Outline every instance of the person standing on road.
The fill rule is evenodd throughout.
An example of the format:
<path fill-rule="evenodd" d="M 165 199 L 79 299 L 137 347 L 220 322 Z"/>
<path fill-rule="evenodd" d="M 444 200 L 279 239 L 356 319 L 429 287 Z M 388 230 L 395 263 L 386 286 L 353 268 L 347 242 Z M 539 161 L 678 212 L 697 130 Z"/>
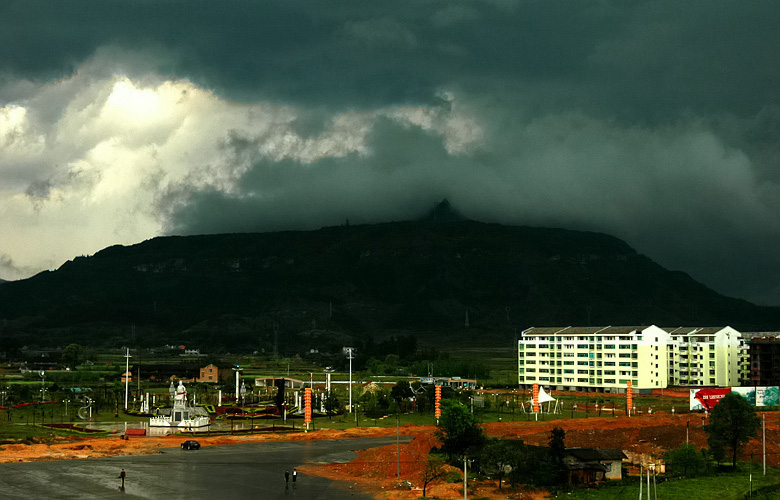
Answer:
<path fill-rule="evenodd" d="M 289 483 L 290 474 L 289 470 L 285 470 L 285 474 L 284 472 L 286 487 L 287 487 Z"/>
<path fill-rule="evenodd" d="M 121 480 L 121 489 L 123 489 L 124 491 L 125 485 L 126 472 L 123 468 L 120 473 L 119 477 Z"/>
<path fill-rule="evenodd" d="M 294 468 L 292 474 L 292 480 L 294 485 L 295 485 L 297 478 L 297 469 Z"/>

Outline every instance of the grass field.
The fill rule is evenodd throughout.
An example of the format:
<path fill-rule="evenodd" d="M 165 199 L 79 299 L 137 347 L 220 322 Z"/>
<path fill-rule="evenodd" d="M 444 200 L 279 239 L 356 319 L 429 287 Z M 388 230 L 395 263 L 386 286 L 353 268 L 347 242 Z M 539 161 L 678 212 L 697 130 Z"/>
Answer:
<path fill-rule="evenodd" d="M 658 482 L 656 490 L 651 482 L 651 499 L 659 498 L 665 500 L 692 500 L 699 499 L 738 500 L 749 498 L 751 488 L 750 481 L 750 464 L 742 463 L 738 472 L 721 473 L 715 476 Z M 602 500 L 635 499 L 639 498 L 639 486 L 637 478 L 633 478 L 633 484 L 615 484 L 596 489 L 580 489 L 564 494 L 565 498 L 573 500 Z M 763 477 L 760 465 L 755 464 L 753 468 L 752 481 L 753 499 L 780 499 L 780 471 L 771 468 L 767 470 L 767 475 Z M 643 486 L 643 498 L 647 498 L 647 482 Z"/>

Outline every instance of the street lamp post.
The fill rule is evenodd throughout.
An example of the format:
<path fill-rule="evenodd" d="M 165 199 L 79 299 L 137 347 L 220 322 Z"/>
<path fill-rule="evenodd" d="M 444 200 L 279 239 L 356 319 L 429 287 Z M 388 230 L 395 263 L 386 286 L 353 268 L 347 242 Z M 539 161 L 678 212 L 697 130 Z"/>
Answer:
<path fill-rule="evenodd" d="M 232 368 L 236 375 L 235 380 L 235 400 L 238 404 L 240 391 L 239 385 L 240 373 L 243 369 L 239 366 L 237 366 Z"/>
<path fill-rule="evenodd" d="M 354 352 L 355 348 L 351 347 L 344 347 L 343 351 L 347 356 L 349 360 L 349 404 L 350 412 L 352 412 L 352 360 L 354 356 Z"/>
<path fill-rule="evenodd" d="M 130 357 L 129 350 L 129 346 L 126 350 L 126 359 L 125 382 L 125 390 L 124 409 L 127 410 L 128 408 L 128 404 L 129 382 L 129 361 Z"/>
<path fill-rule="evenodd" d="M 40 371 L 40 375 L 42 379 L 41 396 L 41 402 L 45 402 L 45 373 L 44 371 Z"/>

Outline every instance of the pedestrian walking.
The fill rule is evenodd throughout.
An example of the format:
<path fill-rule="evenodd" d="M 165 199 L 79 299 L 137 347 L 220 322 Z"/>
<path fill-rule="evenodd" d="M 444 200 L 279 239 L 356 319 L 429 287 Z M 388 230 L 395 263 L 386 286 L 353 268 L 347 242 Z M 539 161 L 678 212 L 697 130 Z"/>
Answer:
<path fill-rule="evenodd" d="M 122 469 L 119 475 L 119 477 L 121 480 L 121 489 L 124 489 L 125 487 L 125 483 L 126 473 L 124 469 Z"/>
<path fill-rule="evenodd" d="M 297 478 L 297 469 L 294 468 L 292 474 L 292 480 L 295 485 Z"/>
<path fill-rule="evenodd" d="M 290 474 L 289 470 L 285 470 L 284 477 L 285 475 L 285 480 L 286 486 L 289 482 Z"/>

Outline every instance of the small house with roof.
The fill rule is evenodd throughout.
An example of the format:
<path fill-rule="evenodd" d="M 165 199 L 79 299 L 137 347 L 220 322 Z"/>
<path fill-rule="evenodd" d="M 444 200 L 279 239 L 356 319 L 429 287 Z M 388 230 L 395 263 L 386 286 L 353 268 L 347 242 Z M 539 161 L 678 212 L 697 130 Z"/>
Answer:
<path fill-rule="evenodd" d="M 564 462 L 569 470 L 569 484 L 591 484 L 608 480 L 622 480 L 622 461 L 628 458 L 623 451 L 619 449 L 575 448 L 567 448 L 564 458 Z"/>

